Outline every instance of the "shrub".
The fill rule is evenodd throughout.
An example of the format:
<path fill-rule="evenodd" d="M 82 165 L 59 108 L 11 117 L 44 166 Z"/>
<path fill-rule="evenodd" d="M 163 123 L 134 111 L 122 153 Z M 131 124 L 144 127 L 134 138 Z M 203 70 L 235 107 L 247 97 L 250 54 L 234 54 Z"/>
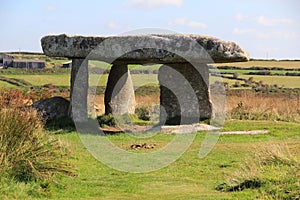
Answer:
<path fill-rule="evenodd" d="M 139 119 L 147 121 L 151 120 L 150 119 L 150 112 L 148 107 L 144 106 L 140 107 L 139 107 L 135 109 L 135 113 Z"/>
<path fill-rule="evenodd" d="M 111 115 L 106 115 L 98 116 L 97 119 L 101 127 L 110 126 L 116 126 L 117 124 L 117 122 L 113 115 L 109 114 Z"/>
<path fill-rule="evenodd" d="M 249 72 L 248 75 L 272 75 L 271 71 L 267 70 L 265 71 L 259 71 L 253 72 Z"/>
<path fill-rule="evenodd" d="M 0 174 L 7 174 L 17 180 L 26 182 L 36 180 L 52 180 L 54 175 L 58 173 L 69 175 L 73 175 L 71 168 L 63 159 L 65 157 L 66 151 L 60 141 L 45 134 L 43 130 L 43 125 L 36 111 L 32 109 L 10 108 L 1 108 L 0 113 Z"/>
<path fill-rule="evenodd" d="M 159 85 L 155 84 L 149 84 L 141 86 L 135 90 L 135 94 L 139 96 L 147 96 L 159 94 L 160 90 Z"/>
<path fill-rule="evenodd" d="M 236 81 L 232 86 L 232 87 L 237 88 L 237 87 L 241 87 L 241 86 L 240 82 Z"/>

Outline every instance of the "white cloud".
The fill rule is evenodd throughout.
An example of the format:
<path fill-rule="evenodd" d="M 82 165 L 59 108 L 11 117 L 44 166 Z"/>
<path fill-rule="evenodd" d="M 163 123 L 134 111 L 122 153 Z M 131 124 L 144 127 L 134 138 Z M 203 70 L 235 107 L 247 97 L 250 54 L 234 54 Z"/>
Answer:
<path fill-rule="evenodd" d="M 248 16 L 241 13 L 238 13 L 236 16 L 236 20 L 239 21 L 243 21 L 248 18 Z"/>
<path fill-rule="evenodd" d="M 186 20 L 183 18 L 178 18 L 173 21 L 171 21 L 167 24 L 171 25 L 175 25 L 173 24 L 178 25 L 184 26 L 186 24 Z"/>
<path fill-rule="evenodd" d="M 111 22 L 108 22 L 107 27 L 110 29 L 117 30 L 115 29 L 120 29 L 121 27 L 121 25 L 113 21 L 109 21 Z"/>
<path fill-rule="evenodd" d="M 155 9 L 161 7 L 170 6 L 181 7 L 183 3 L 183 0 L 130 0 L 125 3 L 125 7 L 128 7 L 133 8 L 146 10 Z"/>
<path fill-rule="evenodd" d="M 206 29 L 207 27 L 208 26 L 204 23 L 196 21 L 188 21 L 184 18 L 178 18 L 174 20 L 169 22 L 168 23 L 169 26 L 179 25 L 180 26 L 184 26 L 195 29 Z"/>
<path fill-rule="evenodd" d="M 195 21 L 191 21 L 187 23 L 187 26 L 193 28 L 199 28 L 203 29 L 207 28 L 207 25 L 204 23 Z"/>
<path fill-rule="evenodd" d="M 299 39 L 298 33 L 297 35 L 295 32 L 281 31 L 273 31 L 271 32 L 258 32 L 256 35 L 257 38 L 262 39 L 269 39 L 276 40 L 274 39 L 283 40 L 293 40 L 298 38 Z"/>
<path fill-rule="evenodd" d="M 240 22 L 253 22 L 260 25 L 271 27 L 273 27 L 281 25 L 291 25 L 295 23 L 295 20 L 288 18 L 270 18 L 262 15 L 260 16 L 251 16 L 240 13 L 238 13 L 237 15 L 236 13 L 235 19 Z"/>
<path fill-rule="evenodd" d="M 256 31 L 255 29 L 246 29 L 234 28 L 233 31 L 234 34 L 247 34 L 252 33 Z"/>
<path fill-rule="evenodd" d="M 298 34 L 294 32 L 284 31 L 269 31 L 267 32 L 259 31 L 255 29 L 246 29 L 234 28 L 232 32 L 237 35 L 244 35 L 252 37 L 256 39 L 264 39 L 269 40 L 267 39 L 275 40 L 279 39 L 280 40 L 293 40 L 298 38 L 299 40 L 299 36 Z"/>
<path fill-rule="evenodd" d="M 54 6 L 47 6 L 46 9 L 48 11 L 52 11 L 56 10 L 56 7 Z"/>
<path fill-rule="evenodd" d="M 294 21 L 292 19 L 286 18 L 267 18 L 264 16 L 259 16 L 256 20 L 257 23 L 261 25 L 268 26 L 286 25 L 290 25 L 293 24 Z"/>

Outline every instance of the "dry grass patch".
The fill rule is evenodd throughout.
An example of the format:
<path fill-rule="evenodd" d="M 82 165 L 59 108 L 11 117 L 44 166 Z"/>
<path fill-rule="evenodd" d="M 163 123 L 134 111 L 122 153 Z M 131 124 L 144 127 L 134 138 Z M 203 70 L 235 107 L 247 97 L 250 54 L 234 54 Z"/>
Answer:
<path fill-rule="evenodd" d="M 251 91 L 246 91 L 246 90 L 238 93 L 232 94 L 227 95 L 226 113 L 228 119 L 251 120 L 266 120 L 289 121 L 300 121 L 300 104 L 299 99 L 296 95 L 282 94 L 267 94 L 255 93 Z"/>

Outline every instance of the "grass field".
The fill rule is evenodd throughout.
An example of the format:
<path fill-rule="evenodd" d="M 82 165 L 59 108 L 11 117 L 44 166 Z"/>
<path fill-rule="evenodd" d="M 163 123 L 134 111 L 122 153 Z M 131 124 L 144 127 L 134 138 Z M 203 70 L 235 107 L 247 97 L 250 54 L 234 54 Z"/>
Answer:
<path fill-rule="evenodd" d="M 77 176 L 73 177 L 60 175 L 56 177 L 56 181 L 51 183 L 35 181 L 24 183 L 8 179 L 4 176 L 0 175 L 0 199 L 134 199 L 243 199 L 289 199 L 289 194 L 296 199 L 300 197 L 300 134 L 299 113 L 300 115 L 299 97 L 287 94 L 269 94 L 253 93 L 249 90 L 238 93 L 233 93 L 229 90 L 226 106 L 228 114 L 223 131 L 268 130 L 270 134 L 262 135 L 222 135 L 209 155 L 201 160 L 198 155 L 200 147 L 205 137 L 205 132 L 197 132 L 194 142 L 180 158 L 168 166 L 154 172 L 142 173 L 132 173 L 116 171 L 96 160 L 83 145 L 78 135 L 74 129 L 55 129 L 47 130 L 47 134 L 62 140 L 62 144 L 69 150 L 67 159 L 75 169 Z M 175 135 L 159 134 L 149 138 L 138 138 L 125 134 L 107 135 L 106 137 L 114 144 L 120 148 L 130 152 L 145 153 L 163 148 Z M 6 77 L 25 80 L 35 86 L 41 86 L 51 83 L 56 86 L 70 86 L 70 73 L 44 74 L 14 74 L 2 74 Z M 291 161 L 289 155 L 284 154 L 276 160 L 278 155 L 275 155 L 275 161 L 266 170 L 261 166 L 256 166 L 250 171 L 244 169 L 249 163 L 253 164 L 252 159 L 254 155 L 264 149 L 274 150 L 272 145 L 277 145 L 281 147 L 287 147 L 293 159 L 297 161 L 297 165 L 288 165 Z M 237 71 L 239 76 L 243 78 L 253 77 L 256 82 L 261 80 L 265 83 L 294 88 L 300 88 L 299 77 L 275 76 L 257 76 L 243 75 L 243 70 Z M 261 185 L 253 187 L 247 187 L 241 191 L 227 192 L 215 189 L 226 182 L 242 178 L 245 181 L 258 181 Z M 132 74 L 132 80 L 136 87 L 146 84 L 158 84 L 157 75 L 153 74 Z M 141 95 L 136 97 L 137 107 L 150 106 L 159 102 L 159 94 L 156 90 L 156 94 L 145 96 Z M 133 144 L 144 144 L 142 143 L 156 144 L 154 149 L 133 150 L 129 147 Z M 97 85 L 105 86 L 108 75 L 103 75 Z M 96 99 L 103 111 L 103 95 L 97 95 Z M 16 87 L 0 80 L 0 88 Z M 240 119 L 266 119 L 269 121 L 261 121 L 233 120 Z M 294 68 L 299 63 L 292 61 L 284 64 L 294 64 L 286 67 Z M 237 80 L 223 79 L 223 81 L 232 84 Z M 94 74 L 90 76 L 92 80 L 100 76 Z M 250 65 L 259 63 L 261 61 L 250 61 Z M 212 76 L 211 83 L 218 79 Z M 272 68 L 275 61 L 270 61 L 270 65 Z M 8 98 L 1 99 L 6 103 Z M 158 65 L 152 69 L 158 69 Z M 12 98 L 13 103 L 17 102 Z M 236 174 L 241 174 L 237 178 Z"/>
<path fill-rule="evenodd" d="M 244 62 L 228 63 L 213 64 L 213 66 L 235 66 L 243 68 L 258 67 L 265 67 L 270 68 L 277 67 L 289 69 L 294 68 L 292 69 L 296 68 L 299 69 L 300 67 L 300 61 L 257 61 L 253 60 L 255 61 Z"/>
<path fill-rule="evenodd" d="M 273 85 L 276 84 L 279 86 L 283 86 L 289 88 L 300 88 L 300 78 L 299 76 L 295 77 L 287 76 L 264 76 L 254 75 L 256 76 L 250 75 L 242 75 L 238 77 L 249 79 L 247 78 L 253 77 L 255 82 L 263 81 L 264 85 L 265 84 Z"/>
<path fill-rule="evenodd" d="M 35 75 L 30 74 L 28 75 L 2 75 L 9 78 L 13 78 L 25 80 L 35 86 L 43 86 L 43 85 L 51 83 L 56 86 L 70 86 L 70 74 L 55 74 Z M 155 74 L 132 74 L 132 78 L 134 86 L 139 86 L 144 84 L 153 83 L 158 84 L 157 75 Z M 104 74 L 100 76 L 98 75 L 92 74 L 90 77 L 91 83 L 92 81 L 91 87 L 92 86 L 97 83 L 98 86 L 106 86 L 108 75 Z M 10 84 L 5 83 L 1 81 L 0 86 L 5 87 L 9 86 Z"/>
<path fill-rule="evenodd" d="M 70 72 L 67 70 L 59 70 L 55 73 L 46 73 L 38 72 L 38 74 L 27 73 L 23 69 L 22 74 L 18 74 L 18 70 L 13 70 L 11 69 L 6 72 L 1 75 L 9 78 L 13 78 L 22 79 L 30 83 L 35 86 L 42 86 L 51 83 L 56 86 L 70 86 Z M 212 70 L 212 72 L 217 71 L 217 72 L 234 73 L 238 74 L 238 77 L 247 79 L 253 77 L 255 82 L 263 81 L 264 84 L 283 86 L 289 88 L 300 88 L 300 76 L 272 76 L 250 75 L 246 75 L 247 73 L 252 72 L 258 72 L 258 70 L 222 69 L 220 70 Z M 270 68 L 275 67 L 279 67 L 287 69 L 295 68 L 300 69 L 300 61 L 257 61 L 244 62 L 231 63 L 213 64 L 216 66 L 235 66 L 244 68 L 255 67 L 266 67 Z M 135 86 L 139 86 L 145 84 L 151 83 L 158 84 L 157 74 L 132 74 L 132 78 Z M 129 69 L 134 70 L 157 70 L 161 65 L 158 64 L 149 66 L 135 65 L 129 65 Z M 212 84 L 216 80 L 225 82 L 229 83 L 229 86 L 235 84 L 236 80 L 232 79 L 228 79 L 224 78 L 223 80 L 219 78 L 211 77 L 210 81 Z M 96 83 L 94 82 L 89 84 L 92 86 L 96 85 L 101 86 L 105 86 L 107 81 L 107 74 L 101 76 L 101 79 Z M 91 60 L 93 61 L 89 61 L 90 66 L 93 67 L 105 68 L 108 64 L 101 62 Z M 284 74 L 291 71 L 279 70 L 273 70 L 271 74 Z M 40 55 L 23 55 L 27 58 L 47 58 Z M 0 87 L 14 87 L 5 82 L 0 81 Z M 99 75 L 92 74 L 89 80 L 98 80 Z M 66 61 L 64 60 L 55 60 L 59 63 Z M 225 75 L 231 77 L 231 74 Z M 55 61 L 48 61 L 53 63 Z"/>
<path fill-rule="evenodd" d="M 15 78 L 24 80 L 30 83 L 35 86 L 42 86 L 51 83 L 56 86 L 70 86 L 70 74 L 56 74 L 34 75 L 31 74 L 27 75 L 2 75 L 10 78 Z M 239 75 L 239 77 L 249 79 L 247 78 L 253 77 L 255 81 L 260 82 L 258 81 L 263 81 L 263 83 L 268 84 L 277 84 L 278 86 L 282 86 L 289 88 L 300 88 L 300 77 L 282 76 L 270 76 L 248 75 Z M 132 78 L 134 86 L 139 86 L 151 83 L 158 84 L 157 74 L 132 74 Z M 93 86 L 96 80 L 99 86 L 106 86 L 107 79 L 108 75 L 105 74 L 100 76 L 96 75 L 92 75 L 90 78 L 93 82 Z M 211 77 L 211 84 L 216 80 L 227 82 L 231 85 L 235 83 L 237 80 L 227 79 L 223 78 L 223 79 Z M 0 81 L 0 87 L 15 87 L 10 84 Z"/>
<path fill-rule="evenodd" d="M 131 70 L 158 70 L 160 68 L 161 64 L 145 65 L 139 65 L 133 64 L 129 64 L 128 67 Z M 108 65 L 107 63 L 99 61 L 93 60 L 89 60 L 89 66 L 94 67 L 96 67 L 104 69 L 110 69 L 111 65 Z"/>
<path fill-rule="evenodd" d="M 11 84 L 6 82 L 0 81 L 0 88 L 16 88 L 18 87 Z"/>
<path fill-rule="evenodd" d="M 300 67 L 300 61 L 271 61 L 273 60 L 267 61 L 262 61 L 252 60 L 254 61 L 244 62 L 227 63 L 211 64 L 214 66 L 234 66 L 243 68 L 258 67 L 265 67 L 270 68 L 277 67 L 289 69 L 299 69 Z M 159 69 L 159 67 L 162 65 L 160 64 L 156 64 L 152 65 L 145 66 L 139 65 L 129 65 L 129 69 L 139 69 L 137 70 L 144 69 L 148 69 L 152 70 Z M 88 63 L 92 66 L 102 68 L 106 68 L 107 66 L 107 64 L 99 61 L 93 61 L 93 60 Z"/>
<path fill-rule="evenodd" d="M 60 86 L 69 86 L 70 84 L 70 74 L 52 74 L 38 75 L 34 75 L 31 74 L 27 75 L 2 75 L 9 78 L 13 78 L 20 79 L 24 80 L 30 83 L 35 86 L 42 86 L 46 84 L 52 83 L 53 85 Z"/>
<path fill-rule="evenodd" d="M 263 192 L 266 186 L 255 189 L 246 189 L 240 192 L 220 192 L 215 189 L 219 184 L 225 181 L 234 173 L 240 170 L 240 164 L 251 158 L 254 153 L 254 149 L 258 149 L 270 146 L 270 144 L 284 144 L 289 146 L 291 153 L 299 159 L 300 143 L 300 124 L 260 121 L 227 121 L 223 130 L 256 130 L 258 129 L 271 131 L 268 135 L 228 135 L 220 136 L 219 141 L 211 152 L 206 158 L 202 159 L 198 158 L 198 152 L 205 135 L 204 131 L 197 133 L 195 140 L 188 150 L 184 153 L 182 157 L 170 165 L 164 168 L 154 172 L 135 174 L 117 171 L 106 166 L 93 158 L 82 144 L 76 132 L 67 133 L 62 131 L 56 137 L 64 141 L 71 153 L 70 162 L 77 167 L 78 176 L 74 178 L 63 176 L 57 179 L 60 184 L 52 184 L 46 193 L 37 193 L 31 190 L 36 187 L 35 183 L 23 184 L 16 184 L 11 187 L 0 187 L 0 198 L 5 199 L 43 198 L 64 199 L 142 199 L 220 199 L 261 199 L 266 196 Z M 124 149 L 128 150 L 131 144 L 138 143 L 157 143 L 162 148 L 174 135 L 157 134 L 154 138 L 146 139 L 139 139 L 123 134 L 107 136 L 111 142 Z M 274 173 L 269 179 L 278 179 Z M 142 152 L 147 152 L 147 150 L 142 150 Z"/>
<path fill-rule="evenodd" d="M 261 70 L 250 70 L 242 69 L 244 70 L 234 69 L 220 69 L 216 70 L 211 70 L 214 71 L 221 73 L 221 72 L 228 73 L 233 73 L 242 74 L 246 75 L 251 72 L 261 72 Z M 279 70 L 271 70 L 269 71 L 273 74 L 277 74 L 284 75 L 288 72 L 289 74 L 289 72 L 293 72 L 297 73 L 299 71 L 295 71 Z"/>

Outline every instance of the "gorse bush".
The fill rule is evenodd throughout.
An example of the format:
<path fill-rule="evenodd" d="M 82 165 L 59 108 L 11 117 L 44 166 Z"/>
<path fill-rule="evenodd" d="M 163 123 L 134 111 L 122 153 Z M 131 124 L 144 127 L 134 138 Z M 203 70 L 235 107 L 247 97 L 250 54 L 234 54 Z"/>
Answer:
<path fill-rule="evenodd" d="M 112 126 L 116 126 L 117 124 L 117 122 L 115 118 L 112 114 L 108 115 L 102 115 L 97 117 L 97 119 L 99 123 L 99 124 L 101 127 Z"/>
<path fill-rule="evenodd" d="M 139 119 L 147 121 L 151 120 L 150 119 L 150 108 L 145 106 L 141 106 L 143 107 L 139 107 L 135 109 L 135 113 Z"/>
<path fill-rule="evenodd" d="M 51 137 L 43 132 L 43 125 L 36 111 L 32 109 L 10 108 L 2 108 L 0 111 L 0 174 L 7 174 L 17 180 L 26 182 L 36 180 L 51 180 L 56 173 L 61 173 L 69 175 L 72 175 L 71 168 L 64 159 L 66 152 L 59 140 L 51 138 Z"/>
<path fill-rule="evenodd" d="M 18 90 L 0 90 L 0 108 L 9 107 L 18 108 L 20 107 L 24 107 L 28 101 L 29 103 L 31 99 L 27 96 L 23 94 L 24 93 Z"/>
<path fill-rule="evenodd" d="M 31 105 L 33 102 L 38 100 L 47 98 L 52 97 L 52 95 L 49 91 L 45 89 L 37 90 L 32 90 L 26 91 L 28 92 L 12 89 L 1 89 L 0 92 L 0 108 L 8 108 L 6 107 L 15 108 L 22 108 L 25 106 L 31 106 Z"/>

